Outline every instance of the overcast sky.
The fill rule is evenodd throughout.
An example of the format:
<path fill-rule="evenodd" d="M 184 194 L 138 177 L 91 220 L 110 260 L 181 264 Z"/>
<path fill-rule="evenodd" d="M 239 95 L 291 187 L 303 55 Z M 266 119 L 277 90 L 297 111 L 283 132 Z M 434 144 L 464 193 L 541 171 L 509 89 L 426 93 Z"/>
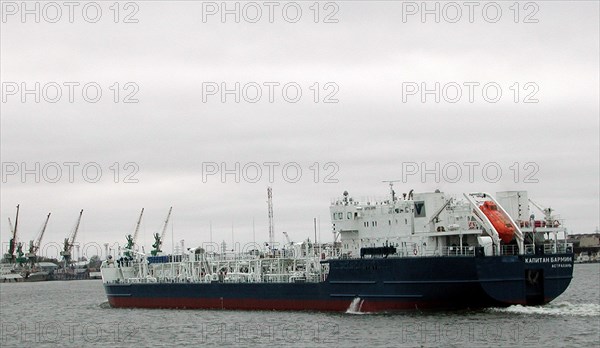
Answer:
<path fill-rule="evenodd" d="M 330 242 L 329 200 L 347 190 L 355 197 L 385 196 L 390 188 L 382 180 L 398 180 L 396 192 L 441 190 L 458 196 L 471 191 L 527 190 L 531 199 L 560 213 L 571 233 L 592 233 L 599 223 L 599 6 L 597 1 L 537 1 L 511 8 L 513 1 L 477 2 L 472 15 L 460 1 L 460 19 L 455 6 L 440 1 L 439 24 L 434 14 L 426 15 L 423 23 L 421 3 L 348 1 L 320 3 L 317 10 L 312 1 L 274 5 L 271 24 L 268 4 L 239 2 L 239 24 L 232 13 L 222 20 L 219 3 L 148 1 L 120 2 L 118 19 L 112 1 L 78 2 L 70 23 L 69 8 L 60 4 L 61 18 L 53 6 L 41 1 L 39 24 L 32 13 L 22 18 L 21 2 L 3 2 L 1 30 L 1 155 L 2 159 L 1 238 L 3 252 L 9 238 L 7 217 L 14 220 L 15 206 L 20 203 L 19 240 L 28 241 L 36 236 L 48 211 L 53 213 L 43 243 L 58 243 L 70 234 L 80 209 L 85 209 L 77 240 L 82 243 L 125 243 L 125 235 L 133 232 L 141 207 L 146 208 L 139 239 L 149 251 L 153 233 L 159 230 L 170 206 L 174 207 L 166 250 L 170 250 L 171 235 L 191 246 L 210 240 L 209 223 L 214 241 L 233 241 L 252 242 L 254 219 L 256 241 L 268 240 L 266 189 L 272 185 L 276 239 L 283 242 L 283 230 L 295 241 L 313 236 L 313 218 L 318 217 L 321 240 Z M 223 180 L 213 163 L 223 163 L 233 172 L 239 162 L 240 182 L 230 173 Z M 432 173 L 423 178 L 415 163 L 441 173 L 439 183 Z M 222 87 L 232 90 L 239 81 L 239 104 L 234 93 L 222 94 Z M 41 177 L 37 184 L 33 173 L 21 178 L 23 164 Z M 67 162 L 76 162 L 71 184 Z M 276 162 L 271 184 L 267 162 Z M 471 180 L 466 162 L 477 162 Z M 433 90 L 439 82 L 439 91 L 423 95 L 422 87 Z M 96 103 L 94 85 L 103 92 Z M 258 164 L 263 176 L 257 178 L 254 163 Z M 73 102 L 69 102 L 69 81 L 73 89 Z M 463 176 L 455 178 L 457 163 Z M 57 178 L 55 162 L 63 172 Z M 236 2 L 228 2 L 228 9 L 235 9 Z M 90 84 L 85 97 L 81 87 Z M 97 166 L 103 173 L 95 179 Z M 469 85 L 474 92 L 469 102 Z M 303 173 L 296 179 L 297 166 Z M 503 171 L 496 179 L 496 167 Z"/>

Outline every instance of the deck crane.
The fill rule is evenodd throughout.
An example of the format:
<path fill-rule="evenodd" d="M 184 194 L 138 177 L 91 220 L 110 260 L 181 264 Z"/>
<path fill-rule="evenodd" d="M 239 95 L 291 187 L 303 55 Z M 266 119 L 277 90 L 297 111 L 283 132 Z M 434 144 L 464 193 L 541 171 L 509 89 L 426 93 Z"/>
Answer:
<path fill-rule="evenodd" d="M 35 263 L 37 251 L 39 250 L 43 236 L 47 227 L 48 223 L 51 213 L 48 213 L 47 217 L 43 225 L 41 230 L 38 234 L 37 238 L 35 240 L 31 240 L 29 246 L 29 252 L 24 256 L 29 259 L 30 263 L 30 267 L 33 268 Z"/>
<path fill-rule="evenodd" d="M 529 202 L 533 205 L 544 214 L 546 225 L 547 227 L 551 227 L 553 226 L 558 227 L 559 223 L 552 214 L 553 210 L 552 208 L 548 207 L 549 208 L 544 208 L 533 201 L 533 200 L 529 199 Z"/>
<path fill-rule="evenodd" d="M 155 233 L 154 236 L 155 241 L 153 245 L 152 245 L 154 249 L 151 252 L 152 256 L 156 256 L 159 252 L 162 252 L 161 247 L 165 237 L 165 235 L 172 210 L 172 207 L 169 208 L 168 214 L 165 220 L 161 234 Z"/>
<path fill-rule="evenodd" d="M 293 243 L 291 241 L 287 232 L 283 232 L 284 235 L 286 239 L 288 245 L 292 245 Z"/>
<path fill-rule="evenodd" d="M 83 208 L 80 212 L 80 213 L 75 226 L 69 238 L 65 238 L 63 251 L 60 252 L 60 255 L 63 257 L 64 261 L 64 268 L 66 269 L 68 265 L 71 261 L 71 256 L 72 249 L 74 245 L 75 240 L 80 224 L 82 216 L 83 210 Z"/>
<path fill-rule="evenodd" d="M 14 229 L 10 218 L 8 218 L 9 224 L 10 229 L 12 238 L 9 241 L 9 248 L 6 254 L 5 255 L 5 259 L 10 263 L 14 263 L 15 259 L 14 253 L 16 249 L 17 245 L 16 239 L 17 235 L 18 220 L 19 212 L 19 205 L 16 205 L 16 210 L 17 208 Z"/>
<path fill-rule="evenodd" d="M 131 258 L 133 257 L 133 253 L 135 245 L 137 242 L 140 226 L 144 211 L 144 208 L 142 208 L 139 216 L 133 236 L 129 233 L 126 237 L 127 241 L 127 244 L 125 248 L 127 249 L 124 254 L 128 257 Z"/>
<path fill-rule="evenodd" d="M 293 253 L 294 251 L 293 243 L 290 239 L 288 233 L 284 231 L 283 233 L 286 239 L 286 243 L 287 242 L 284 247 L 284 251 L 287 250 L 288 254 L 289 252 Z"/>

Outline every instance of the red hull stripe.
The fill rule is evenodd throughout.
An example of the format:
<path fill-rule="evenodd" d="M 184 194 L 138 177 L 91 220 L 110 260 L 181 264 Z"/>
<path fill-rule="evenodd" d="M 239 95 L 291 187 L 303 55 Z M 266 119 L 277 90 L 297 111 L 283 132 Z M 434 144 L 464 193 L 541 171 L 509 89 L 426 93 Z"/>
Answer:
<path fill-rule="evenodd" d="M 209 309 L 248 310 L 307 310 L 330 311 L 347 311 L 352 300 L 265 300 L 255 299 L 183 298 L 143 298 L 121 297 L 109 297 L 109 302 L 112 307 L 155 308 Z M 365 312 L 373 312 L 397 310 L 439 308 L 440 304 L 397 301 L 376 301 L 364 300 L 360 307 L 360 311 Z"/>

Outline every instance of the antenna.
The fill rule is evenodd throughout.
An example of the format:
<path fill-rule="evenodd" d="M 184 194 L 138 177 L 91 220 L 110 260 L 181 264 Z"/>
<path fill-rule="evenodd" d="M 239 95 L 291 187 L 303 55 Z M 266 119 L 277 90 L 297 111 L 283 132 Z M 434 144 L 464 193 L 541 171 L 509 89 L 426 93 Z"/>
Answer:
<path fill-rule="evenodd" d="M 269 240 L 270 248 L 272 249 L 274 245 L 274 238 L 275 240 L 274 231 L 273 214 L 272 193 L 272 189 L 273 188 L 269 187 L 267 188 L 268 206 L 269 230 Z"/>
<path fill-rule="evenodd" d="M 317 240 L 321 241 L 321 231 L 320 216 L 317 217 L 318 234 L 319 239 Z"/>
<path fill-rule="evenodd" d="M 313 218 L 314 224 L 314 238 L 315 238 L 314 240 L 316 244 L 317 242 L 317 218 Z"/>
<path fill-rule="evenodd" d="M 391 196 L 392 196 L 392 202 L 395 202 L 397 199 L 395 193 L 395 192 L 393 189 L 393 184 L 396 182 L 401 182 L 401 180 L 385 180 L 381 182 L 388 183 L 389 183 Z"/>

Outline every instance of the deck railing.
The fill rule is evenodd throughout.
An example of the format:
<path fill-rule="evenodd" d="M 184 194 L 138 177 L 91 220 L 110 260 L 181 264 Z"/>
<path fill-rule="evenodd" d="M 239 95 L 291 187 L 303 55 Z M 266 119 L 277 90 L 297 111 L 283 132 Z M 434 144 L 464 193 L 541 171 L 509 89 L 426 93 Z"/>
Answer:
<path fill-rule="evenodd" d="M 475 247 L 473 246 L 462 246 L 464 247 L 456 246 L 450 246 L 448 247 L 444 247 L 443 252 L 443 256 L 474 256 L 475 254 Z"/>
<path fill-rule="evenodd" d="M 563 241 L 559 241 L 556 243 L 552 242 L 541 244 L 535 244 L 537 245 L 529 244 L 525 244 L 525 254 L 531 255 L 536 253 L 536 249 L 542 248 L 544 254 L 568 253 L 573 253 L 573 243 L 566 243 Z"/>
<path fill-rule="evenodd" d="M 517 245 L 503 245 L 501 249 L 501 255 L 517 255 L 519 254 L 519 250 Z"/>

